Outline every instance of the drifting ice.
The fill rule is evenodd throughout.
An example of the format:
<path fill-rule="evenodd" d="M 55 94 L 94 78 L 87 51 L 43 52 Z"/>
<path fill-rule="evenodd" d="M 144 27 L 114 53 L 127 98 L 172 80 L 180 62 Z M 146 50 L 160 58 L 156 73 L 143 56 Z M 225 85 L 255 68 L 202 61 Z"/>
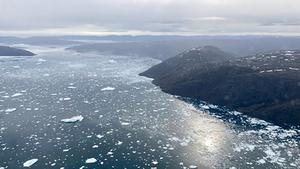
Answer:
<path fill-rule="evenodd" d="M 66 119 L 62 119 L 61 121 L 67 123 L 72 123 L 79 122 L 83 120 L 83 116 L 79 115 L 80 116 L 74 116 L 70 118 Z"/>
<path fill-rule="evenodd" d="M 38 160 L 39 159 L 33 159 L 26 161 L 23 165 L 23 167 L 29 167 L 36 163 Z"/>
<path fill-rule="evenodd" d="M 90 158 L 86 160 L 86 163 L 94 163 L 98 161 L 94 158 Z"/>
<path fill-rule="evenodd" d="M 104 87 L 106 88 L 102 88 L 101 91 L 111 91 L 116 89 L 113 87 Z"/>

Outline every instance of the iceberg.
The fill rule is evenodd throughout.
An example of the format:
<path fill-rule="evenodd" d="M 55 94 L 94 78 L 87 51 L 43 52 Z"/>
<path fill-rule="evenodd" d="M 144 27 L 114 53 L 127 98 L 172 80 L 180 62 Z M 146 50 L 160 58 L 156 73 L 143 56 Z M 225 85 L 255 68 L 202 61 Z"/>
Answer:
<path fill-rule="evenodd" d="M 106 88 L 102 88 L 101 91 L 112 91 L 116 89 L 113 87 L 104 87 Z"/>
<path fill-rule="evenodd" d="M 36 163 L 38 160 L 39 159 L 33 159 L 26 161 L 23 165 L 23 167 L 29 167 Z"/>
<path fill-rule="evenodd" d="M 5 113 L 9 113 L 13 112 L 17 110 L 16 108 L 9 108 L 5 110 Z"/>
<path fill-rule="evenodd" d="M 16 93 L 14 94 L 10 97 L 15 97 L 22 96 L 24 94 L 20 93 Z"/>
<path fill-rule="evenodd" d="M 70 118 L 66 119 L 62 119 L 61 122 L 68 123 L 72 123 L 79 122 L 83 120 L 83 116 L 79 115 L 80 116 L 74 116 Z"/>
<path fill-rule="evenodd" d="M 98 161 L 94 158 L 90 158 L 86 160 L 86 163 L 90 164 L 88 163 L 94 163 Z"/>

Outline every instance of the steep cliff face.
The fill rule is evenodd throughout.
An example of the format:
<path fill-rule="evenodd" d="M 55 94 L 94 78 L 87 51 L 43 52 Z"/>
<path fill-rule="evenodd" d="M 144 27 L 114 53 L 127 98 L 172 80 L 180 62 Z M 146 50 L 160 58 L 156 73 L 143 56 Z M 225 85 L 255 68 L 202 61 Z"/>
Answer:
<path fill-rule="evenodd" d="M 289 124 L 294 125 L 300 125 L 300 51 L 280 51 L 245 57 L 237 59 L 215 47 L 204 47 L 190 50 L 167 60 L 153 67 L 141 74 L 154 79 L 153 83 L 161 87 L 163 91 L 173 94 L 188 97 L 199 99 L 241 111 L 251 116 L 256 117 L 281 125 Z"/>

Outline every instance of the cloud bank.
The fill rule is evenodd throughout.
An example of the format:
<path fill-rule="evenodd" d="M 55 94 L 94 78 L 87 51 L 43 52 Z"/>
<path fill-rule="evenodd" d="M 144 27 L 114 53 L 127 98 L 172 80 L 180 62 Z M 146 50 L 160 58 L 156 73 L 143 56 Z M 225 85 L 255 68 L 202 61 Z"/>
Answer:
<path fill-rule="evenodd" d="M 185 35 L 206 34 L 210 35 L 225 34 L 300 34 L 300 0 L 108 0 L 7 0 L 0 0 L 0 34 L 89 34 L 93 35 L 118 34 L 181 34 Z"/>

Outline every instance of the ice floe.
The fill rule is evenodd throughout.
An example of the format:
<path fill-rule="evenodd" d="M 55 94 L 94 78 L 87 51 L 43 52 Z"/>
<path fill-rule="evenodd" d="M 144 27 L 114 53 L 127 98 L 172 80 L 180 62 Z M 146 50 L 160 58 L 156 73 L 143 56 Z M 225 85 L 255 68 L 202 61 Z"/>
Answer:
<path fill-rule="evenodd" d="M 86 161 L 84 162 L 88 164 L 97 162 L 97 159 L 93 158 L 90 158 L 86 160 Z"/>
<path fill-rule="evenodd" d="M 74 116 L 70 118 L 64 119 L 61 120 L 61 122 L 67 123 L 71 123 L 80 122 L 84 119 L 82 115 L 78 115 L 80 116 Z"/>
<path fill-rule="evenodd" d="M 102 135 L 99 134 L 95 136 L 100 139 L 104 137 L 104 135 Z"/>
<path fill-rule="evenodd" d="M 123 126 L 127 126 L 131 124 L 127 122 L 126 122 L 121 122 L 122 127 Z"/>
<path fill-rule="evenodd" d="M 33 159 L 29 160 L 24 163 L 23 162 L 23 167 L 30 167 L 38 161 L 38 159 Z"/>
<path fill-rule="evenodd" d="M 14 94 L 10 97 L 15 97 L 22 96 L 24 94 L 20 93 L 16 93 Z"/>
<path fill-rule="evenodd" d="M 38 62 L 46 62 L 47 60 L 40 58 L 39 57 Z"/>
<path fill-rule="evenodd" d="M 112 91 L 116 89 L 113 87 L 104 87 L 106 88 L 102 88 L 101 91 Z"/>
<path fill-rule="evenodd" d="M 16 111 L 18 109 L 14 108 L 9 108 L 5 110 L 6 113 L 10 113 Z"/>
<path fill-rule="evenodd" d="M 100 146 L 96 145 L 93 145 L 92 148 L 98 148 Z"/>
<path fill-rule="evenodd" d="M 153 166 L 154 165 L 158 165 L 159 162 L 155 160 L 156 161 L 152 161 Z"/>
<path fill-rule="evenodd" d="M 197 169 L 199 167 L 195 165 L 190 165 L 189 168 L 192 169 Z"/>
<path fill-rule="evenodd" d="M 111 59 L 107 62 L 112 63 L 116 63 L 116 61 L 112 59 Z"/>

